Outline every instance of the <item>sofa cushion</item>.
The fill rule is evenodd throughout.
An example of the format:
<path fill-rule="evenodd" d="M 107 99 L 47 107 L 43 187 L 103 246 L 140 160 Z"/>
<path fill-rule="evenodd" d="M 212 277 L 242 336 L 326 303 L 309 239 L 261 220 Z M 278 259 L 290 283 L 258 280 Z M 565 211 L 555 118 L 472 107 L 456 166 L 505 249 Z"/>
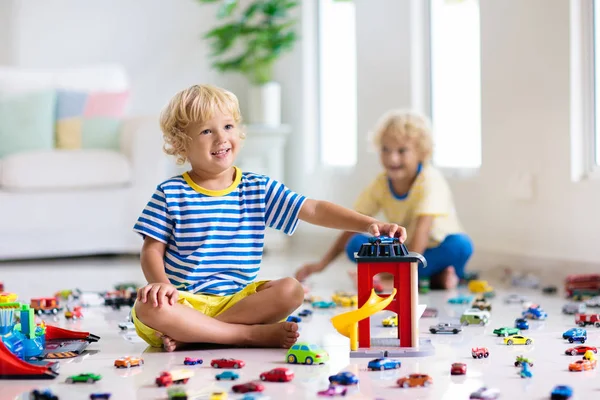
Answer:
<path fill-rule="evenodd" d="M 50 151 L 36 151 L 10 155 L 0 160 L 0 190 L 52 190 L 100 188 L 114 186 L 122 186 L 131 183 L 131 167 L 127 158 L 122 154 L 114 151 L 104 150 L 52 150 Z"/>
<path fill-rule="evenodd" d="M 51 150 L 54 146 L 54 125 L 56 96 L 54 90 L 42 90 L 27 93 L 11 94 L 0 93 L 0 157 L 24 151 L 37 150 Z"/>
<path fill-rule="evenodd" d="M 92 92 L 59 90 L 57 96 L 57 120 L 56 129 L 57 149 L 78 149 L 82 148 L 95 149 L 119 149 L 121 125 L 126 112 L 129 96 L 129 91 L 113 92 Z"/>

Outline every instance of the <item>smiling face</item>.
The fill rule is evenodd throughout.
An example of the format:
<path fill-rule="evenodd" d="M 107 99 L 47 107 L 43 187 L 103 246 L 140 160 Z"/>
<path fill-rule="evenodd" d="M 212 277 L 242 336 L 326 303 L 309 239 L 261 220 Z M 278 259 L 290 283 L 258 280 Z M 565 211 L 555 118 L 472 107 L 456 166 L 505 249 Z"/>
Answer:
<path fill-rule="evenodd" d="M 198 175 L 209 178 L 220 175 L 228 170 L 232 167 L 241 144 L 241 134 L 234 117 L 219 110 L 215 110 L 211 118 L 203 122 L 191 123 L 186 129 L 187 135 L 191 138 L 186 153 L 187 158 L 191 165 L 194 172 Z"/>
<path fill-rule="evenodd" d="M 415 140 L 408 137 L 403 137 L 396 135 L 389 131 L 386 131 L 381 138 L 380 160 L 387 173 L 388 177 L 393 181 L 404 181 L 413 179 L 416 175 L 419 164 L 422 160 L 422 156 L 419 151 Z"/>

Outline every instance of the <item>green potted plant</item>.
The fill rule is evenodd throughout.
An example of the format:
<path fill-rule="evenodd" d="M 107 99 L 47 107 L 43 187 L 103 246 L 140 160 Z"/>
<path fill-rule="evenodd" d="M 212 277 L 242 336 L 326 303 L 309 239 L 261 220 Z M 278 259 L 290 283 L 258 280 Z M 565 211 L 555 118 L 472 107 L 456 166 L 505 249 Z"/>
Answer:
<path fill-rule="evenodd" d="M 243 74 L 250 82 L 247 119 L 250 123 L 274 126 L 281 125 L 281 85 L 273 80 L 273 67 L 277 60 L 286 52 L 291 51 L 297 39 L 295 30 L 296 20 L 291 16 L 291 12 L 299 3 L 292 0 L 254 0 L 250 1 L 230 0 L 196 0 L 202 3 L 219 3 L 216 17 L 225 22 L 207 32 L 203 37 L 210 41 L 212 65 L 219 72 L 234 72 Z"/>

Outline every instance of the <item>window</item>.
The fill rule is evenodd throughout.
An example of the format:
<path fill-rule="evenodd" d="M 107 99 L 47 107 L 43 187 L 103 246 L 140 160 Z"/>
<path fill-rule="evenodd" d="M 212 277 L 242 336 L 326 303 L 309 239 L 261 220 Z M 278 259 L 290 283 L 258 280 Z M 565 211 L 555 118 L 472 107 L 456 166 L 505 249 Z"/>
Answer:
<path fill-rule="evenodd" d="M 319 106 L 320 154 L 321 162 L 326 165 L 337 166 L 351 166 L 356 164 L 357 158 L 357 108 L 356 37 L 355 10 L 354 1 L 319 0 Z"/>
<path fill-rule="evenodd" d="M 463 169 L 477 168 L 481 166 L 481 95 L 480 62 L 480 21 L 478 0 L 431 0 L 430 5 L 431 65 L 431 113 L 434 132 L 435 150 L 433 156 L 433 163 L 440 167 Z"/>

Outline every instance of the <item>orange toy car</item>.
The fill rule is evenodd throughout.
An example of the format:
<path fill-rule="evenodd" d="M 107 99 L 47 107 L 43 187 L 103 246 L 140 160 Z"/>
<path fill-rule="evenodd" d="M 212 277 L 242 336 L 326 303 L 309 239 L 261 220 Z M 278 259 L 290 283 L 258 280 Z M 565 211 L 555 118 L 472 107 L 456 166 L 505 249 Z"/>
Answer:
<path fill-rule="evenodd" d="M 593 361 L 582 359 L 569 364 L 569 371 L 584 371 L 591 370 L 596 368 L 597 361 L 595 360 L 591 360 Z"/>
<path fill-rule="evenodd" d="M 424 386 L 428 386 L 433 383 L 433 379 L 429 376 L 425 374 L 414 373 L 399 379 L 397 381 L 398 386 L 405 388 L 409 387 Z"/>
<path fill-rule="evenodd" d="M 140 366 L 144 364 L 144 360 L 140 358 L 132 357 L 122 357 L 120 358 L 115 360 L 114 365 L 115 367 L 120 368 L 129 368 L 133 366 Z"/>

